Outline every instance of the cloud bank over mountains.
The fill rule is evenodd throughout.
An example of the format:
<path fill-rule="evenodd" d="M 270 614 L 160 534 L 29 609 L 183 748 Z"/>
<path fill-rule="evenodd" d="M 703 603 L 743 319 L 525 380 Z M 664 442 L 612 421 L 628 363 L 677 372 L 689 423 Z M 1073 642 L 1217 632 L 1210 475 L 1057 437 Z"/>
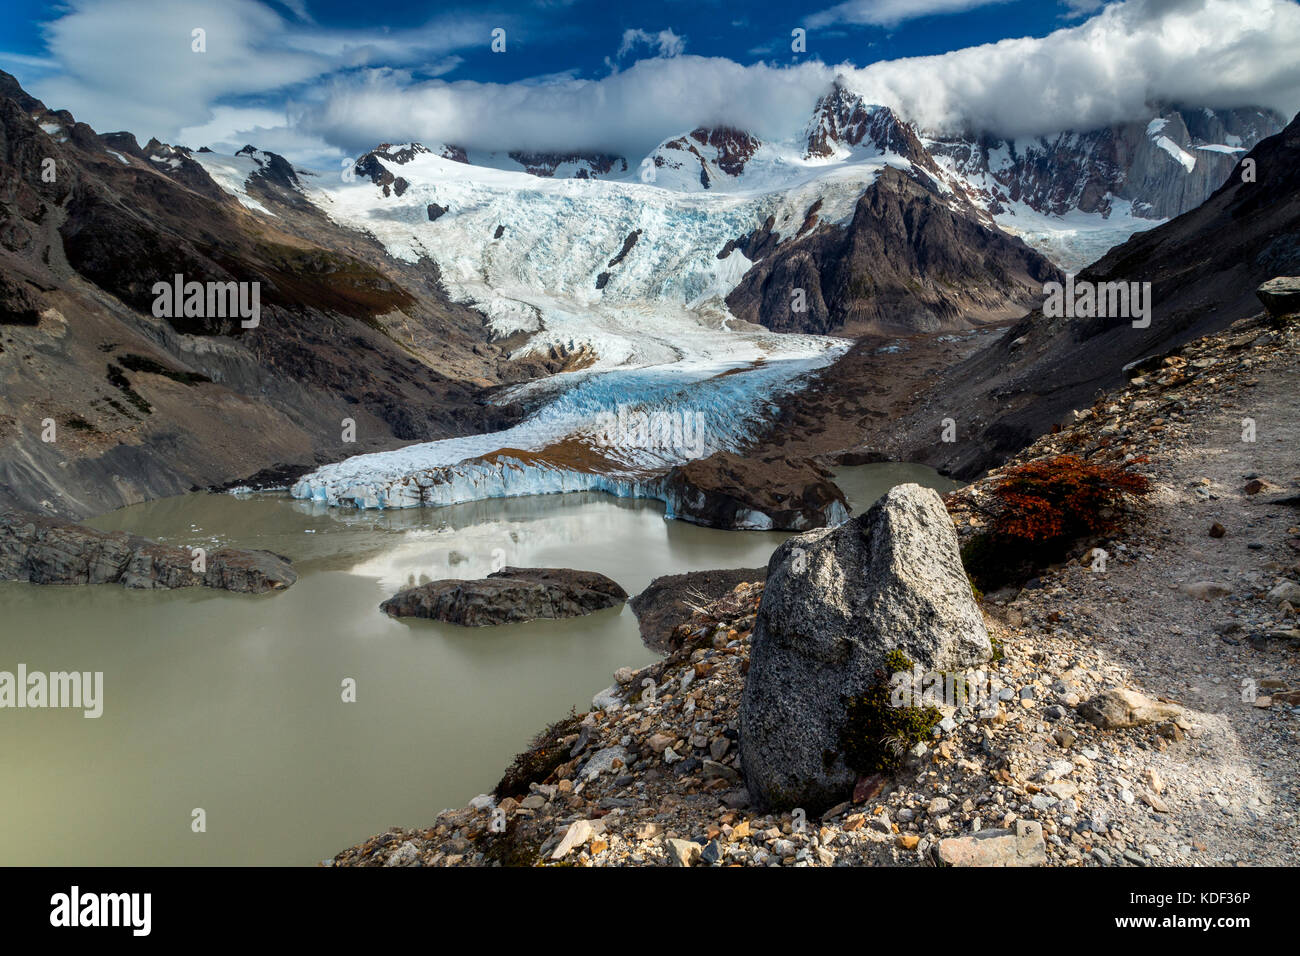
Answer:
<path fill-rule="evenodd" d="M 799 135 L 817 99 L 837 76 L 871 102 L 885 103 L 921 126 L 948 132 L 977 128 L 1005 136 L 1026 136 L 1069 128 L 1084 129 L 1146 116 L 1154 102 L 1225 107 L 1261 104 L 1291 117 L 1300 106 L 1300 5 L 1290 0 L 1128 0 L 1108 5 L 1041 38 L 1008 39 L 938 55 L 857 65 L 818 62 L 745 64 L 687 53 L 689 36 L 654 24 L 629 33 L 622 52 L 654 54 L 594 80 L 566 74 L 506 83 L 453 80 L 459 50 L 486 44 L 492 24 L 463 16 L 411 31 L 327 30 L 308 22 L 291 22 L 252 0 L 195 3 L 190 0 L 73 0 L 70 11 L 48 27 L 48 47 L 59 68 L 31 83 L 51 107 L 67 107 L 99 129 L 123 128 L 188 145 L 237 146 L 251 140 L 305 163 L 354 154 L 382 140 L 456 144 L 467 148 L 596 151 L 643 156 L 663 139 L 699 125 L 735 125 L 768 140 Z M 807 19 L 809 24 L 839 20 L 882 23 L 903 13 L 895 0 L 865 0 L 835 7 Z M 197 56 L 173 38 L 199 22 L 208 23 L 209 52 Z M 984 5 L 960 0 L 923 0 L 935 13 Z M 122 16 L 124 5 L 139 16 Z"/>

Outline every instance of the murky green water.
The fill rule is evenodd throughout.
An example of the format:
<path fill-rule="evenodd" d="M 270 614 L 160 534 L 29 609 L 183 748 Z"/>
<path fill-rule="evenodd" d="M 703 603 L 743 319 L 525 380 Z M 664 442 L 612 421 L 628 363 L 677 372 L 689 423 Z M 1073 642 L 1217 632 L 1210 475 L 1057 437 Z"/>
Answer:
<path fill-rule="evenodd" d="M 401 586 L 424 578 L 479 577 L 501 563 L 601 570 L 634 594 L 659 575 L 694 569 L 761 566 L 785 534 L 716 531 L 663 519 L 660 505 L 582 494 L 501 500 L 446 508 L 381 513 L 332 510 L 279 497 L 186 496 L 128 508 L 90 522 L 189 546 L 266 548 L 293 558 L 300 580 L 285 593 L 253 597 L 200 589 L 158 592 L 0 584 L 0 670 L 104 672 L 104 716 L 91 720 L 74 711 L 0 709 L 0 864 L 310 864 L 391 825 L 418 826 L 490 787 L 533 733 L 608 684 L 614 668 L 652 661 L 626 606 L 582 618 L 489 628 L 462 628 L 423 621 L 394 621 L 378 611 L 378 604 Z M 854 508 L 861 508 L 896 482 L 917 481 L 946 489 L 951 484 L 917 466 L 873 465 L 838 472 Z M 356 703 L 342 701 L 343 679 L 356 680 Z M 194 809 L 206 814 L 206 832 L 192 832 Z"/>

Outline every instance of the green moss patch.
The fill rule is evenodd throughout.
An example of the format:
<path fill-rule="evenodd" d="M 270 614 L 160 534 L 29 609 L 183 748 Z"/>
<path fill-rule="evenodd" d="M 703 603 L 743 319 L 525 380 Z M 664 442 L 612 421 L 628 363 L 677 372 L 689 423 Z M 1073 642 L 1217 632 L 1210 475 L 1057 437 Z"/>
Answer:
<path fill-rule="evenodd" d="M 893 706 L 891 675 L 912 670 L 913 664 L 901 651 L 893 650 L 886 656 L 885 668 L 877 670 L 875 683 L 864 694 L 848 701 L 844 726 L 841 733 L 841 745 L 846 765 L 860 775 L 897 772 L 904 756 L 916 743 L 930 738 L 942 715 L 935 707 Z"/>

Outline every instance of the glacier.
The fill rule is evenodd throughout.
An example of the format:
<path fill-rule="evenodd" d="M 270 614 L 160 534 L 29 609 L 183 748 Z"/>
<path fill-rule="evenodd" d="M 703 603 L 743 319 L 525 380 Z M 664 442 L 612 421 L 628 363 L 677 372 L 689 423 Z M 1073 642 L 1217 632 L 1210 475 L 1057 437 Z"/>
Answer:
<path fill-rule="evenodd" d="M 433 261 L 451 298 L 480 310 L 493 339 L 522 336 L 511 357 L 556 349 L 589 358 L 584 367 L 513 387 L 499 394 L 497 402 L 525 401 L 535 408 L 520 424 L 502 431 L 423 443 L 328 464 L 301 478 L 290 490 L 295 498 L 363 509 L 457 504 L 481 499 L 588 490 L 664 500 L 670 518 L 676 510 L 660 479 L 674 465 L 722 450 L 737 451 L 759 436 L 783 396 L 804 386 L 810 374 L 836 360 L 850 344 L 834 337 L 776 333 L 734 319 L 724 299 L 752 264 L 739 252 L 718 256 L 728 243 L 773 221 L 772 231 L 790 235 L 803 225 L 811 205 L 821 198 L 820 215 L 831 221 L 849 218 L 859 196 L 884 166 L 901 162 L 887 155 L 811 165 L 803 185 L 766 183 L 725 193 L 688 193 L 638 181 L 542 178 L 519 172 L 471 166 L 425 152 L 402 163 L 379 161 L 406 182 L 401 195 L 386 195 L 368 179 L 305 188 L 306 196 L 338 223 L 372 234 L 395 257 L 411 263 Z M 753 515 L 753 527 L 763 527 L 767 516 Z M 433 204 L 447 211 L 429 218 Z"/>

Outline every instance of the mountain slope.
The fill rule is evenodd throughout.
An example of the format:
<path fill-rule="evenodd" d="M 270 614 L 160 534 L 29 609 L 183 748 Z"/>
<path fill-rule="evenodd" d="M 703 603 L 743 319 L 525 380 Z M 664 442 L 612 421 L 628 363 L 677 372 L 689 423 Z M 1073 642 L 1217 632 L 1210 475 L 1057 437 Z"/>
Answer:
<path fill-rule="evenodd" d="M 251 177 L 236 199 L 188 151 L 151 142 L 142 149 L 128 133 L 100 136 L 65 112 L 51 113 L 6 74 L 0 76 L 0 405 L 0 500 L 29 510 L 79 517 L 151 497 L 234 480 L 284 463 L 305 466 L 344 453 L 344 418 L 355 421 L 357 447 L 373 447 L 503 424 L 511 412 L 477 405 L 481 389 L 520 375 L 488 344 L 479 315 L 446 301 L 433 270 L 401 270 L 366 236 L 340 229 L 302 199 L 293 167 L 268 153 L 235 157 Z M 154 285 L 180 274 L 188 281 L 260 283 L 260 322 L 246 329 L 238 317 L 207 315 L 154 316 Z"/>
<path fill-rule="evenodd" d="M 1280 133 L 1261 141 L 1204 205 L 1148 232 L 1139 233 L 1079 274 L 1079 282 L 1151 282 L 1151 326 L 1136 329 L 1129 318 L 1045 318 L 1040 310 L 1026 316 L 991 347 L 945 373 L 921 399 L 921 408 L 906 420 L 878 431 L 866 441 L 919 461 L 934 464 L 960 477 L 974 476 L 1032 440 L 1072 409 L 1088 407 L 1099 390 L 1119 384 L 1127 365 L 1164 352 L 1261 311 L 1254 290 L 1269 277 L 1300 274 L 1300 119 L 1299 115 Z M 958 441 L 948 444 L 934 441 L 940 419 L 951 416 L 958 422 Z M 1247 181 L 1245 159 L 1254 161 L 1256 180 Z"/>

